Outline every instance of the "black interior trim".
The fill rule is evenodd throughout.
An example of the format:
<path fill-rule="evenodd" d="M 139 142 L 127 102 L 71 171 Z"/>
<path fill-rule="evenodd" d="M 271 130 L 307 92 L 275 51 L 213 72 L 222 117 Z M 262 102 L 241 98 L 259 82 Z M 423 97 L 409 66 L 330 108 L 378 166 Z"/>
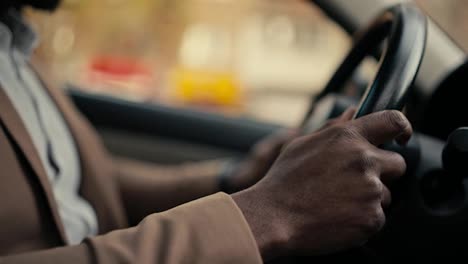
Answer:
<path fill-rule="evenodd" d="M 425 111 L 419 128 L 421 132 L 438 138 L 445 141 L 451 132 L 460 127 L 468 126 L 468 118 L 466 102 L 468 95 L 468 89 L 466 89 L 466 85 L 468 82 L 468 59 L 461 66 L 456 69 L 443 80 L 441 81 L 431 98 Z"/>
<path fill-rule="evenodd" d="M 230 118 L 217 114 L 187 109 L 174 108 L 156 104 L 147 104 L 139 102 L 134 102 L 103 95 L 92 94 L 81 91 L 75 87 L 69 87 L 67 91 L 73 101 L 78 108 L 97 128 L 101 128 L 139 133 L 189 142 L 193 142 L 241 152 L 246 152 L 259 140 L 281 128 L 281 126 L 257 121 L 245 118 Z"/>
<path fill-rule="evenodd" d="M 209 160 L 233 158 L 238 159 L 243 157 L 247 153 L 218 148 L 209 145 L 170 139 L 156 136 L 117 130 L 111 130 L 100 128 L 98 131 L 107 150 L 115 156 L 159 164 L 179 164 L 189 162 L 195 162 Z"/>

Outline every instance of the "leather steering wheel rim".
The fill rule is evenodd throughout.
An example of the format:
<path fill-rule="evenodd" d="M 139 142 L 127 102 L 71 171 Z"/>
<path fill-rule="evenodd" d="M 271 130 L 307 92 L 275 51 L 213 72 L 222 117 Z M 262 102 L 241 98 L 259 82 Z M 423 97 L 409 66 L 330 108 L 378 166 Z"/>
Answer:
<path fill-rule="evenodd" d="M 375 112 L 388 109 L 403 110 L 408 94 L 418 72 L 425 52 L 427 29 L 427 19 L 415 5 L 405 3 L 390 7 L 380 14 L 369 26 L 359 33 L 353 47 L 325 87 L 313 100 L 303 122 L 305 124 L 314 110 L 315 103 L 329 94 L 339 92 L 363 60 L 367 56 L 377 51 L 382 43 L 387 40 L 386 46 L 383 50 L 376 75 L 365 91 L 354 118 L 357 118 Z"/>

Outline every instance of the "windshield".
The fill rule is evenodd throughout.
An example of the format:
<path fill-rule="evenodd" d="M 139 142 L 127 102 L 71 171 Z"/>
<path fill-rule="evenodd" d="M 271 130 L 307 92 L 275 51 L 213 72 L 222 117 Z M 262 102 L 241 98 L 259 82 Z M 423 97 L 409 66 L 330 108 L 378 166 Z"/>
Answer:
<path fill-rule="evenodd" d="M 464 0 L 416 0 L 419 6 L 446 32 L 466 51 L 468 50 L 468 1 Z"/>
<path fill-rule="evenodd" d="M 173 107 L 194 108 L 198 110 L 251 118 L 287 125 L 294 125 L 300 122 L 308 106 L 310 97 L 322 89 L 351 45 L 350 37 L 328 18 L 314 5 L 301 0 L 281 1 L 259 0 L 136 0 L 132 1 L 112 0 L 99 1 L 87 0 L 66 0 L 57 12 L 51 15 L 33 12 L 29 15 L 38 31 L 42 41 L 35 55 L 55 74 L 56 81 L 68 83 L 85 91 L 108 94 L 147 103 L 159 103 Z"/>

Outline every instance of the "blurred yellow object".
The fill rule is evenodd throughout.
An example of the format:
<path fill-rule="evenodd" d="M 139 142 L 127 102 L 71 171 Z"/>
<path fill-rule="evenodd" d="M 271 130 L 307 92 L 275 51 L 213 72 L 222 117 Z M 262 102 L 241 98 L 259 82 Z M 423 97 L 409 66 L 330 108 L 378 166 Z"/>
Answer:
<path fill-rule="evenodd" d="M 242 90 L 233 73 L 205 70 L 182 68 L 176 68 L 171 75 L 171 85 L 175 90 L 176 99 L 188 104 L 211 106 L 213 105 L 217 106 L 236 107 L 241 105 L 242 101 Z"/>

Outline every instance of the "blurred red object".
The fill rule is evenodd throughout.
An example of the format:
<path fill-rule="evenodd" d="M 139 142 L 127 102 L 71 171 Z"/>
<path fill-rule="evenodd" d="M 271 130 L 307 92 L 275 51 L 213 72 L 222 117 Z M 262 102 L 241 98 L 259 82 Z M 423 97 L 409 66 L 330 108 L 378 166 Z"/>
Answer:
<path fill-rule="evenodd" d="M 90 64 L 90 68 L 92 72 L 105 74 L 112 75 L 117 77 L 120 76 L 122 77 L 134 75 L 142 75 L 151 76 L 152 73 L 148 66 L 141 62 L 137 60 L 132 58 L 118 57 L 104 56 L 96 57 L 92 60 Z"/>
<path fill-rule="evenodd" d="M 154 71 L 151 66 L 137 59 L 129 57 L 124 57 L 104 55 L 92 58 L 86 68 L 86 72 L 85 79 L 88 84 L 90 89 L 104 92 L 117 93 L 127 95 L 131 97 L 137 97 L 143 99 L 154 99 L 156 88 L 156 77 Z"/>

